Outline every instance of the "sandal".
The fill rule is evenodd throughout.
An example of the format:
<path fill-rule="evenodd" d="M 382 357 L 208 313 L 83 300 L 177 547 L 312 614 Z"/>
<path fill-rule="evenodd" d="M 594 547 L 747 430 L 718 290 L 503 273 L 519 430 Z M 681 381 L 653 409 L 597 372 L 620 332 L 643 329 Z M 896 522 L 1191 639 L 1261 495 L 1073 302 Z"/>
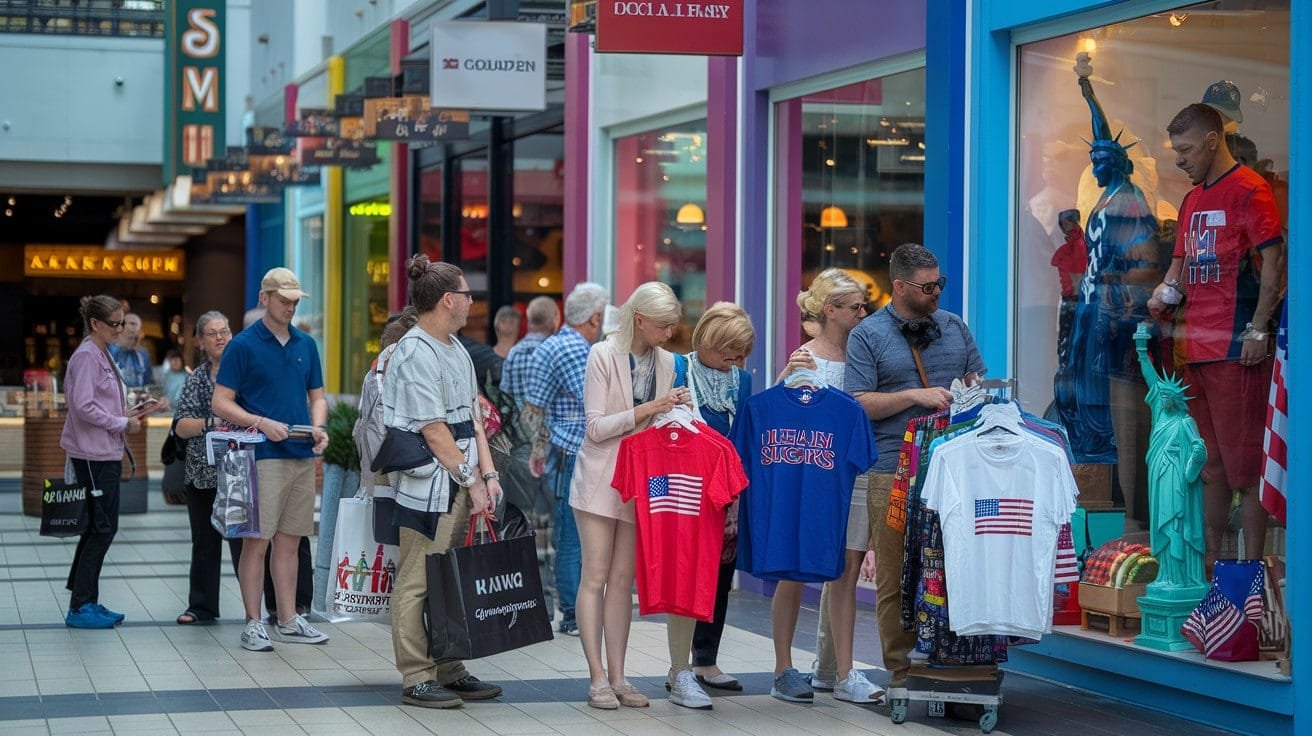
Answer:
<path fill-rule="evenodd" d="M 215 623 L 214 619 L 202 619 L 192 610 L 188 609 L 177 617 L 176 622 L 179 625 L 211 625 Z"/>
<path fill-rule="evenodd" d="M 619 708 L 620 704 L 613 689 L 609 685 L 596 686 L 589 686 L 588 693 L 588 704 L 590 707 L 607 710 L 615 710 Z"/>
<path fill-rule="evenodd" d="M 611 685 L 611 689 L 620 704 L 626 707 L 633 708 L 641 708 L 648 707 L 650 703 L 649 699 L 644 695 L 638 691 L 636 687 L 627 681 L 615 685 Z"/>

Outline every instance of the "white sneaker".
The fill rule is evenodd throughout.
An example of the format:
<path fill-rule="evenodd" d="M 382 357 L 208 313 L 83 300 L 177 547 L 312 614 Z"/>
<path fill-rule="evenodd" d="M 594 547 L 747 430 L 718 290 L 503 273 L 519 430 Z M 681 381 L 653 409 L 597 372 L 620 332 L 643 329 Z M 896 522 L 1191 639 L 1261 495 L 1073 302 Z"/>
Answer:
<path fill-rule="evenodd" d="M 275 629 L 280 640 L 289 643 L 314 644 L 321 644 L 328 641 L 329 637 L 311 626 L 302 615 L 298 614 L 290 621 L 285 623 L 280 622 Z"/>
<path fill-rule="evenodd" d="M 249 620 L 241 636 L 241 643 L 243 648 L 249 651 L 262 652 L 273 651 L 273 647 L 263 622 L 258 620 Z"/>
<path fill-rule="evenodd" d="M 711 710 L 713 706 L 710 698 L 698 683 L 692 670 L 688 668 L 683 668 L 675 672 L 671 671 L 672 678 L 666 678 L 670 691 L 669 701 L 673 703 L 690 709 Z"/>
<path fill-rule="evenodd" d="M 834 699 L 856 703 L 877 703 L 882 701 L 884 694 L 884 690 L 870 682 L 860 670 L 854 668 L 849 671 L 849 675 L 836 685 L 833 692 Z"/>

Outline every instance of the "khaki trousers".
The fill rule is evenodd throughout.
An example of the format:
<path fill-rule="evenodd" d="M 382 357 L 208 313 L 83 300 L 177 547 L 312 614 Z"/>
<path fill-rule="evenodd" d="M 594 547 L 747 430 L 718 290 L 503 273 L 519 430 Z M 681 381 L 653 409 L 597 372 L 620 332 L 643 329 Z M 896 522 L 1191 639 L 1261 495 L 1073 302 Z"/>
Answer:
<path fill-rule="evenodd" d="M 427 555 L 442 553 L 463 542 L 469 523 L 470 498 L 467 490 L 463 488 L 453 494 L 450 512 L 441 515 L 432 541 L 413 529 L 401 527 L 398 573 L 394 583 L 391 605 L 392 633 L 396 667 L 403 677 L 403 687 L 407 688 L 432 679 L 445 686 L 469 675 L 460 660 L 434 661 L 429 653 L 429 638 L 423 621 L 429 593 L 426 572 Z"/>
<path fill-rule="evenodd" d="M 891 672 L 891 686 L 904 687 L 910 666 L 909 654 L 915 646 L 916 632 L 903 630 L 900 619 L 902 599 L 901 590 L 901 577 L 904 560 L 904 534 L 888 526 L 885 517 L 894 474 L 871 472 L 868 477 L 868 508 L 876 558 L 875 582 L 877 591 L 876 616 L 885 668 Z"/>

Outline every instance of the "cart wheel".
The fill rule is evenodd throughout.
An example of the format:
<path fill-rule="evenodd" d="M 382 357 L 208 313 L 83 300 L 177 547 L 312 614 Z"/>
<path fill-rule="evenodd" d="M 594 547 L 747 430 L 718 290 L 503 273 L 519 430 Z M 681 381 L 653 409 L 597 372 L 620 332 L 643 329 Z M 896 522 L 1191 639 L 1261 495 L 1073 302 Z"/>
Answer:
<path fill-rule="evenodd" d="M 987 734 L 991 732 L 997 724 L 998 717 L 997 706 L 986 706 L 984 713 L 979 720 L 979 726 L 982 733 Z"/>
<path fill-rule="evenodd" d="M 891 712 L 890 716 L 893 724 L 901 724 L 905 722 L 907 718 L 909 702 L 909 699 L 893 699 L 890 704 L 891 708 Z"/>

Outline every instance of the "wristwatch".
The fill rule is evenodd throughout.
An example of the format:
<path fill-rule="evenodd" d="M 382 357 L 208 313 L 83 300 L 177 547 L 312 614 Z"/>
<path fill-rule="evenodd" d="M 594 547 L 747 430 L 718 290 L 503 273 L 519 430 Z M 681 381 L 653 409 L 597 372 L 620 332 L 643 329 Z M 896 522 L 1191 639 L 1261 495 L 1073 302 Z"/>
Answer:
<path fill-rule="evenodd" d="M 470 487 L 473 483 L 473 470 L 467 462 L 460 462 L 456 469 L 456 474 L 454 478 L 457 484 L 463 487 Z"/>
<path fill-rule="evenodd" d="M 1240 341 L 1265 341 L 1268 337 L 1268 333 L 1257 329 L 1252 322 L 1246 324 L 1244 329 L 1240 336 Z"/>
<path fill-rule="evenodd" d="M 483 473 L 481 477 L 484 482 L 494 479 L 499 479 L 499 472 L 495 471 L 490 471 L 492 472 Z"/>

